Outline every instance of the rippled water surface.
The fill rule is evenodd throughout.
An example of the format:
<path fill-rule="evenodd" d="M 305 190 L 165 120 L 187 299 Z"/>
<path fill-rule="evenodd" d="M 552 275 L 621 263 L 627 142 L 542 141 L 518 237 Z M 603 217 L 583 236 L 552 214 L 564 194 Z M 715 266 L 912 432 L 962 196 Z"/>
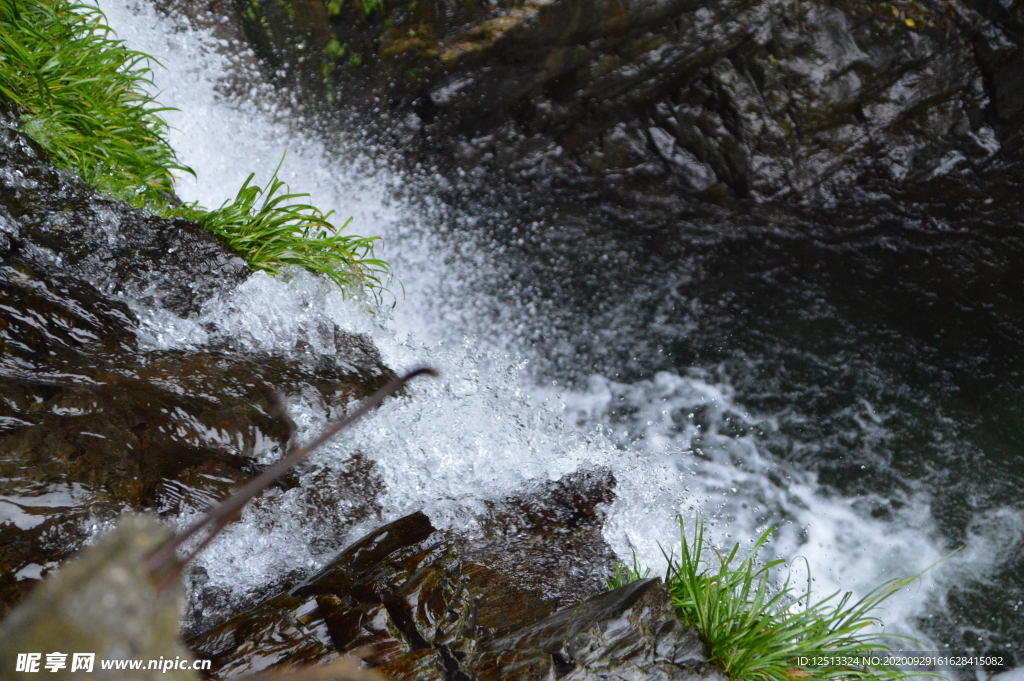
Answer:
<path fill-rule="evenodd" d="M 623 215 L 600 201 L 499 192 L 500 198 L 443 204 L 422 178 L 406 178 L 374 165 L 371 150 L 291 116 L 233 54 L 238 49 L 144 7 L 105 1 L 103 7 L 121 37 L 164 62 L 154 77 L 163 103 L 181 110 L 168 114 L 174 147 L 199 176 L 179 181 L 180 196 L 214 207 L 229 198 L 251 170 L 264 180 L 287 148 L 282 174 L 294 191 L 311 191 L 314 204 L 352 216 L 355 233 L 381 235 L 399 281 L 394 312 L 373 315 L 305 273 L 278 280 L 260 273 L 194 320 L 145 309 L 144 343 L 159 348 L 201 347 L 215 336 L 231 336 L 250 349 L 286 354 L 313 345 L 324 323 L 371 336 L 395 369 L 428 362 L 445 371 L 444 382 L 414 387 L 411 401 L 393 402 L 321 457 L 329 458 L 357 448 L 380 465 L 387 492 L 382 502 L 388 519 L 422 508 L 440 525 L 465 523 L 477 505 L 532 480 L 554 479 L 581 467 L 608 466 L 619 481 L 605 536 L 618 554 L 658 567 L 675 536 L 674 514 L 699 509 L 712 519 L 718 540 L 749 540 L 770 524 L 780 528 L 770 550 L 795 562 L 798 578 L 808 566 L 819 594 L 845 588 L 863 594 L 882 581 L 923 571 L 959 546 L 962 550 L 894 600 L 884 617 L 889 628 L 924 637 L 937 646 L 1013 652 L 1024 640 L 1024 512 L 1020 495 L 1024 438 L 1024 251 L 1016 200 L 985 186 L 962 188 L 939 181 L 889 197 L 863 192 L 821 211 L 698 209 L 686 214 Z M 212 578 L 241 593 L 293 567 L 320 561 L 307 536 L 286 521 L 247 517 L 202 560 Z M 302 426 L 311 427 L 327 416 L 300 402 L 290 405 Z M 407 185 L 426 186 L 412 201 Z"/>

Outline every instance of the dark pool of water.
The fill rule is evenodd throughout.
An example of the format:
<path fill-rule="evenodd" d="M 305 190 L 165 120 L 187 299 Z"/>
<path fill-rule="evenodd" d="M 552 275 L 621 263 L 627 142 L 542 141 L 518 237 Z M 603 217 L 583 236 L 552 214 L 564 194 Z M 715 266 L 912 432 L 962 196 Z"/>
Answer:
<path fill-rule="evenodd" d="M 677 201 L 667 206 L 607 199 L 548 188 L 489 193 L 485 213 L 471 191 L 450 199 L 478 217 L 475 224 L 502 265 L 492 284 L 496 315 L 529 319 L 519 340 L 536 352 L 535 370 L 545 378 L 580 383 L 595 371 L 628 383 L 664 370 L 681 374 L 699 367 L 732 384 L 738 401 L 754 412 L 779 416 L 780 428 L 762 443 L 775 456 L 816 473 L 827 492 L 881 498 L 870 513 L 883 521 L 899 510 L 911 495 L 926 496 L 941 544 L 951 551 L 1002 522 L 994 571 L 950 588 L 922 627 L 932 637 L 955 648 L 1024 652 L 1024 496 L 1024 261 L 1024 151 L 1006 148 L 983 169 L 900 187 L 878 182 L 859 186 L 828 207 Z M 856 424 L 868 417 L 885 424 L 882 438 Z"/>

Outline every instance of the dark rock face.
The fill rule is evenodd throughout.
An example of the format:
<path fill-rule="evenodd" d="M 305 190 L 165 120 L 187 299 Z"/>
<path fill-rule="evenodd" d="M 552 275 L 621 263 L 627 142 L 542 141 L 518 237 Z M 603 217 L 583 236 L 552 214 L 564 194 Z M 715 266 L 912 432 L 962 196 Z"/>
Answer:
<path fill-rule="evenodd" d="M 705 648 L 694 630 L 685 628 L 675 615 L 667 591 L 658 577 L 638 581 L 611 592 L 592 598 L 576 607 L 563 610 L 543 620 L 504 637 L 484 644 L 486 651 L 481 658 L 491 664 L 514 656 L 516 668 L 551 669 L 555 677 L 574 680 L 607 679 L 702 679 L 722 681 L 725 676 L 707 663 Z M 532 673 L 521 673 L 511 678 L 537 678 Z M 492 678 L 509 678 L 503 669 Z M 485 673 L 479 678 L 491 678 Z"/>
<path fill-rule="evenodd" d="M 174 515 L 202 510 L 258 469 L 257 457 L 273 455 L 290 433 L 272 405 L 271 394 L 304 389 L 330 405 L 361 398 L 391 375 L 367 340 L 338 337 L 339 360 L 307 365 L 282 358 L 239 353 L 222 346 L 194 352 L 140 350 L 136 339 L 137 319 L 122 297 L 129 297 L 185 315 L 198 310 L 204 301 L 227 291 L 248 276 L 245 263 L 211 235 L 188 223 L 164 221 L 94 194 L 47 163 L 41 152 L 5 118 L 0 126 L 0 616 L 45 573 L 75 551 L 96 528 L 130 507 Z M 370 463 L 356 457 L 345 472 L 305 471 L 309 475 L 333 476 L 323 491 L 303 490 L 311 505 L 345 511 L 336 523 L 314 518 L 328 550 L 334 549 L 351 523 L 379 512 L 375 498 L 381 484 Z"/>
<path fill-rule="evenodd" d="M 1024 101 L 1019 81 L 1024 70 L 1024 27 L 1019 8 L 981 2 L 976 9 L 954 2 L 875 4 L 861 0 L 795 3 L 781 0 L 620 2 L 616 0 L 536 0 L 459 4 L 422 0 L 412 3 L 383 2 L 381 10 L 366 4 L 292 0 L 286 3 L 245 4 L 243 19 L 250 39 L 274 73 L 314 69 L 369 121 L 379 120 L 400 146 L 433 165 L 495 171 L 513 178 L 588 187 L 619 183 L 648 196 L 721 192 L 740 197 L 820 200 L 869 176 L 900 180 L 941 174 L 989 157 L 1020 122 Z"/>
<path fill-rule="evenodd" d="M 55 169 L 45 160 L 43 152 L 6 120 L 0 128 L 0 193 L 4 214 L 0 214 L 0 224 L 9 243 L 4 257 L 16 254 L 41 269 L 59 271 L 62 276 L 78 280 L 105 294 L 123 294 L 150 304 L 156 302 L 181 316 L 196 312 L 205 300 L 240 283 L 249 274 L 245 261 L 225 247 L 215 236 L 183 221 L 170 222 L 150 216 L 119 202 L 101 198 Z"/>
<path fill-rule="evenodd" d="M 615 479 L 608 470 L 578 471 L 557 481 L 545 483 L 537 489 L 503 500 L 486 502 L 487 514 L 477 519 L 475 532 L 460 535 L 456 540 L 460 555 L 498 573 L 516 573 L 519 588 L 533 591 L 553 609 L 566 603 L 579 601 L 602 590 L 610 567 L 617 561 L 602 537 L 604 506 L 614 500 Z M 509 610 L 495 601 L 478 606 L 477 620 L 492 629 L 510 626 Z"/>
<path fill-rule="evenodd" d="M 611 557 L 604 543 L 590 538 L 574 543 L 573 534 L 594 534 L 603 522 L 602 504 L 610 499 L 613 480 L 604 473 L 573 476 L 494 505 L 506 511 L 533 509 L 501 520 L 493 513 L 483 520 L 484 529 L 478 537 L 455 537 L 436 531 L 422 513 L 410 515 L 373 532 L 339 554 L 324 570 L 300 585 L 189 641 L 197 655 L 214 660 L 213 679 L 224 679 L 270 667 L 324 660 L 360 649 L 368 662 L 391 679 L 589 679 L 606 678 L 723 679 L 707 665 L 703 646 L 695 634 L 679 624 L 661 580 L 644 580 L 607 594 L 596 578 L 569 585 L 574 567 L 583 563 L 589 571 L 607 570 Z M 495 526 L 509 527 L 518 522 L 510 544 L 496 536 Z M 523 552 L 525 542 L 551 557 L 547 561 Z M 593 597 L 575 606 L 578 595 Z M 512 555 L 500 556 L 506 546 Z"/>

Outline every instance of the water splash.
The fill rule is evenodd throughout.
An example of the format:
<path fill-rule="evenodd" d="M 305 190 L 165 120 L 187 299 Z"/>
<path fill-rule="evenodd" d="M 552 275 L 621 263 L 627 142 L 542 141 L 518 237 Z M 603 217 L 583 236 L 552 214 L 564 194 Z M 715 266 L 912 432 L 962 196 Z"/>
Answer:
<path fill-rule="evenodd" d="M 356 448 L 379 465 L 384 482 L 383 521 L 422 508 L 441 526 L 466 523 L 482 500 L 507 494 L 527 482 L 557 478 L 580 467 L 608 466 L 618 479 L 618 498 L 610 512 L 605 536 L 621 558 L 635 551 L 643 564 L 662 566 L 661 550 L 678 542 L 674 514 L 699 511 L 712 521 L 715 541 L 750 540 L 770 524 L 780 528 L 769 550 L 796 561 L 796 580 L 808 567 L 819 595 L 842 589 L 863 593 L 884 580 L 921 571 L 944 555 L 922 494 L 892 521 L 875 520 L 862 510 L 871 500 L 828 496 L 811 474 L 779 462 L 764 447 L 778 429 L 777 416 L 751 414 L 735 402 L 728 385 L 707 376 L 663 374 L 628 386 L 596 375 L 585 390 L 570 392 L 524 382 L 521 357 L 502 349 L 501 337 L 513 348 L 516 319 L 489 334 L 487 343 L 460 336 L 462 329 L 485 327 L 496 305 L 475 286 L 495 263 L 470 241 L 441 238 L 444 229 L 423 224 L 432 214 L 397 200 L 389 190 L 403 180 L 369 162 L 339 163 L 321 137 L 301 132 L 311 123 L 276 103 L 249 61 L 228 58 L 228 45 L 178 20 L 159 15 L 149 6 L 114 1 L 102 3 L 114 29 L 133 47 L 157 56 L 167 68 L 154 73 L 163 103 L 182 109 L 168 114 L 172 144 L 199 177 L 180 179 L 178 193 L 212 207 L 231 197 L 251 170 L 271 171 L 286 148 L 288 152 L 280 176 L 319 206 L 354 216 L 354 231 L 386 237 L 384 256 L 392 261 L 408 294 L 391 316 L 367 311 L 359 302 L 342 300 L 328 284 L 302 271 L 278 279 L 258 273 L 224 299 L 212 300 L 196 319 L 182 319 L 160 310 L 140 310 L 142 343 L 157 348 L 200 347 L 227 339 L 251 351 L 295 356 L 299 348 L 327 355 L 333 328 L 370 337 L 393 369 L 429 362 L 445 372 L 444 382 L 413 386 L 409 399 L 391 401 L 373 418 L 318 455 L 318 465 L 330 467 Z M 312 569 L 323 560 L 301 515 L 302 487 L 283 494 L 272 517 L 254 507 L 201 559 L 210 579 L 242 595 L 297 568 Z M 915 633 L 914 621 L 956 575 L 930 576 L 890 604 L 887 620 L 900 630 Z M 290 404 L 300 426 L 311 429 L 329 416 L 318 406 L 297 400 Z M 981 548 L 965 552 L 951 563 L 960 571 L 994 564 L 992 555 Z M 867 406 L 858 424 L 884 438 L 884 427 Z M 221 86 L 227 79 L 236 84 L 232 95 Z M 239 97 L 239 83 L 248 83 L 247 95 Z"/>

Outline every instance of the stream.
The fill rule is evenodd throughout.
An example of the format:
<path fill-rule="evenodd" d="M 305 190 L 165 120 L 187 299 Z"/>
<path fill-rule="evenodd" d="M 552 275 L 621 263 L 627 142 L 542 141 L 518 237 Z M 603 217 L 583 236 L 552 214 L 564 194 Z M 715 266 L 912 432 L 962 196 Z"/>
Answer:
<path fill-rule="evenodd" d="M 438 527 L 461 527 L 483 503 L 538 480 L 553 480 L 581 468 L 607 467 L 618 481 L 604 536 L 619 557 L 661 569 L 661 549 L 678 543 L 677 514 L 708 517 L 716 543 L 750 542 L 770 525 L 777 528 L 764 557 L 786 557 L 798 585 L 809 578 L 817 595 L 849 590 L 861 596 L 884 581 L 924 572 L 919 582 L 890 601 L 882 615 L 887 631 L 920 637 L 931 648 L 1004 655 L 1012 668 L 1024 653 L 1024 453 L 1024 240 L 1010 198 L 982 188 L 933 185 L 883 195 L 865 189 L 833 207 L 744 214 L 723 209 L 678 214 L 622 215 L 600 199 L 480 187 L 480 198 L 446 199 L 428 174 L 412 177 L 390 168 L 373 144 L 351 131 L 325 131 L 263 83 L 243 49 L 140 3 L 105 0 L 100 4 L 121 39 L 163 62 L 152 74 L 171 129 L 171 144 L 198 176 L 179 179 L 178 195 L 213 208 L 232 196 L 250 171 L 263 182 L 287 150 L 280 176 L 318 206 L 353 218 L 352 232 L 384 238 L 378 254 L 393 265 L 395 308 L 373 313 L 305 272 L 278 278 L 257 274 L 189 319 L 136 303 L 142 347 L 158 350 L 200 349 L 214 337 L 230 337 L 247 350 L 285 355 L 313 346 L 324 324 L 371 337 L 387 365 L 397 370 L 428 363 L 443 371 L 444 381 L 412 387 L 412 400 L 392 403 L 321 453 L 323 463 L 356 449 L 375 463 L 383 478 L 382 515 L 388 521 L 422 508 Z M 311 571 L 322 560 L 311 537 L 283 517 L 252 514 L 226 532 L 199 561 L 211 581 L 241 597 L 295 569 Z M 328 415 L 299 400 L 288 404 L 301 428 L 312 429 Z"/>

